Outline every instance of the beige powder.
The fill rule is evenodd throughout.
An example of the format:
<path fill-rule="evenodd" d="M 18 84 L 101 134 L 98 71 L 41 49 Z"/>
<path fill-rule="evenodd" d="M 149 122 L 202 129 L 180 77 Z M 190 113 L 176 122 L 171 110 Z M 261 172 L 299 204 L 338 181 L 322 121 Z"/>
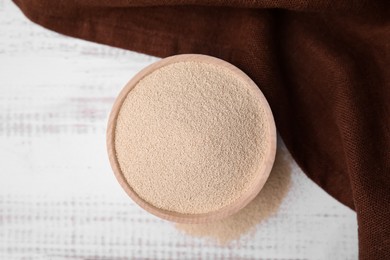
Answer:
<path fill-rule="evenodd" d="M 117 159 L 121 170 L 127 182 L 142 199 L 159 208 L 180 213 L 191 214 L 212 212 L 230 204 L 236 200 L 246 191 L 250 189 L 257 172 L 265 156 L 268 129 L 264 121 L 265 113 L 255 92 L 247 83 L 225 67 L 191 61 L 167 65 L 153 72 L 142 79 L 127 96 L 119 112 L 115 132 L 115 146 Z"/>
<path fill-rule="evenodd" d="M 291 163 L 292 159 L 285 147 L 280 149 L 278 149 L 273 169 L 265 185 L 255 199 L 239 212 L 222 220 L 210 223 L 202 224 L 176 224 L 177 228 L 187 234 L 194 236 L 211 238 L 223 245 L 228 243 L 230 241 L 238 238 L 244 234 L 255 230 L 255 226 L 275 214 L 288 191 L 290 187 L 291 179 Z"/>

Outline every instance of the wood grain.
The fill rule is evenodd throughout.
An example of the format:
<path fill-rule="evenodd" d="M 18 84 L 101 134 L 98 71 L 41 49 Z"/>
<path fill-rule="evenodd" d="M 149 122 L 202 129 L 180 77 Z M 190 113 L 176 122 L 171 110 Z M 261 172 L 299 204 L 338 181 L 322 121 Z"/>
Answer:
<path fill-rule="evenodd" d="M 304 175 L 294 161 L 290 160 L 292 187 L 275 216 L 257 226 L 253 231 L 225 246 L 220 246 L 212 240 L 195 238 L 182 234 L 169 222 L 161 220 L 141 209 L 128 198 L 112 175 L 106 152 L 105 137 L 107 118 L 115 99 L 123 86 L 142 68 L 159 59 L 152 57 L 66 37 L 46 30 L 28 21 L 10 1 L 0 0 L 0 259 L 8 260 L 21 259 L 52 259 L 56 260 L 73 259 L 294 259 L 357 259 L 357 233 L 356 214 L 339 203 L 321 190 Z"/>

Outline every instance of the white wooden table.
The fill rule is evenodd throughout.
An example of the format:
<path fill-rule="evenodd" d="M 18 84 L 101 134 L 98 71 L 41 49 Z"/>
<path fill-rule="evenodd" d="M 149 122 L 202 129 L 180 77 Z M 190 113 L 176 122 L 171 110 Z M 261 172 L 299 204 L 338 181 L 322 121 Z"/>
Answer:
<path fill-rule="evenodd" d="M 0 260 L 28 259 L 246 259 L 357 259 L 357 226 L 355 213 L 337 202 L 307 178 L 291 159 L 291 188 L 275 216 L 258 224 L 254 231 L 225 246 L 221 246 L 213 240 L 188 236 L 177 230 L 173 224 L 159 219 L 145 212 L 133 203 L 120 188 L 111 171 L 105 149 L 105 132 L 107 117 L 115 97 L 127 81 L 139 70 L 157 59 L 132 52 L 66 37 L 39 27 L 26 19 L 11 1 L 0 0 Z"/>

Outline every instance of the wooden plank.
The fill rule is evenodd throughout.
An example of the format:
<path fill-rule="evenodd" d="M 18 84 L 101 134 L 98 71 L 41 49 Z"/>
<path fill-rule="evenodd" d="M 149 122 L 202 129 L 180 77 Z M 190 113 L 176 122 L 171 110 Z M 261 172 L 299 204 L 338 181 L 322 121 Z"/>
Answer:
<path fill-rule="evenodd" d="M 357 227 L 355 213 L 340 204 L 307 179 L 294 162 L 290 160 L 292 185 L 291 189 L 274 217 L 260 223 L 253 232 L 223 247 L 212 240 L 187 236 L 176 229 L 174 225 L 148 214 L 131 201 L 118 185 L 110 169 L 105 147 L 105 134 L 108 115 L 115 98 L 119 91 L 136 72 L 157 59 L 152 57 L 66 37 L 46 30 L 28 21 L 10 1 L 0 0 L 0 227 L 0 259 L 219 259 L 357 259 Z"/>

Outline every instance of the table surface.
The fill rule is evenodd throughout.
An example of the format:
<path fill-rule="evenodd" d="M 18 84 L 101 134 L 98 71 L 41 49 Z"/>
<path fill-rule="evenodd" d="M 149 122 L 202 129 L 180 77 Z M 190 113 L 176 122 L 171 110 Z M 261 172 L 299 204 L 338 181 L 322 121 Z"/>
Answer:
<path fill-rule="evenodd" d="M 157 218 L 145 212 L 129 199 L 120 187 L 111 171 L 106 153 L 105 136 L 107 118 L 116 96 L 129 79 L 142 68 L 158 59 L 153 57 L 63 36 L 35 25 L 25 18 L 11 1 L 0 0 L 0 235 L 0 259 L 244 259 L 357 259 L 357 231 L 356 214 L 335 200 L 307 178 L 291 158 L 288 162 L 291 167 L 291 188 L 274 216 L 260 223 L 250 232 L 239 239 L 222 246 L 212 239 L 191 237 L 177 230 L 174 224 Z M 279 141 L 279 150 L 285 146 Z"/>

